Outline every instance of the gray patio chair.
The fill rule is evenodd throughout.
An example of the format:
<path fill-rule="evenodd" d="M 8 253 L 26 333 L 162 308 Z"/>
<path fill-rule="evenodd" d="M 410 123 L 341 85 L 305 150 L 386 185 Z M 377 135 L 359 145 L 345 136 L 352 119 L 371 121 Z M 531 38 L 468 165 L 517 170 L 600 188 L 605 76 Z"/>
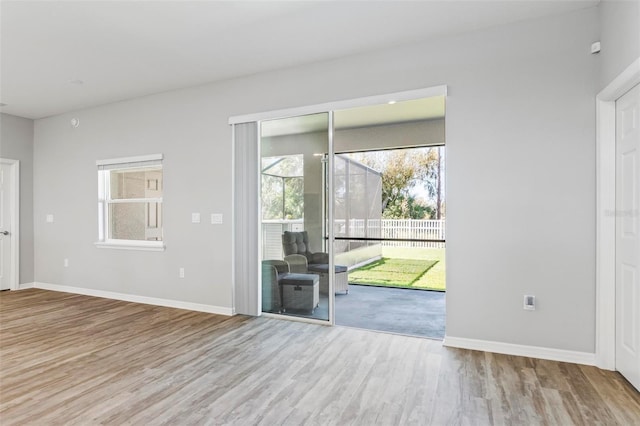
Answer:
<path fill-rule="evenodd" d="M 282 312 L 282 297 L 280 292 L 279 279 L 290 272 L 288 263 L 280 260 L 262 260 L 262 310 L 265 312 Z"/>
<path fill-rule="evenodd" d="M 309 265 L 318 264 L 329 264 L 328 253 L 319 252 L 313 253 L 309 251 L 309 239 L 307 231 L 301 231 L 297 232 L 289 231 L 285 231 L 282 236 L 283 252 L 286 260 L 287 256 L 297 254 L 302 255 L 306 258 Z"/>
<path fill-rule="evenodd" d="M 320 275 L 320 293 L 328 294 L 329 285 L 328 281 L 329 263 L 329 258 L 327 253 L 319 252 L 313 253 L 309 251 L 309 240 L 307 231 L 294 232 L 290 231 L 285 231 L 282 237 L 284 260 L 289 263 L 291 272 L 302 273 L 312 273 Z M 348 285 L 347 266 L 335 265 L 335 291 L 343 291 L 348 294 Z"/>

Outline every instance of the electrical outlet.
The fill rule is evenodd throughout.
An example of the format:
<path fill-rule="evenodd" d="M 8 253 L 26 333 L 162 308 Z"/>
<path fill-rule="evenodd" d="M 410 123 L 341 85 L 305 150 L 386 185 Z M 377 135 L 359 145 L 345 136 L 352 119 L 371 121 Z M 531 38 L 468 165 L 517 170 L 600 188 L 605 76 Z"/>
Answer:
<path fill-rule="evenodd" d="M 46 222 L 48 223 L 52 223 L 54 222 L 54 218 L 53 214 L 47 214 L 46 217 Z"/>
<path fill-rule="evenodd" d="M 68 267 L 69 265 L 69 259 L 65 258 L 64 261 L 64 267 Z"/>
<path fill-rule="evenodd" d="M 200 213 L 192 213 L 191 218 L 192 223 L 200 223 L 201 219 L 200 217 Z"/>
<path fill-rule="evenodd" d="M 531 295 L 524 295 L 524 302 L 523 309 L 528 310 L 535 310 L 535 296 Z"/>
<path fill-rule="evenodd" d="M 223 215 L 219 213 L 212 213 L 211 216 L 211 224 L 222 224 L 223 222 Z"/>
<path fill-rule="evenodd" d="M 184 278 L 185 276 L 185 271 L 183 267 L 179 268 L 179 276 L 180 278 Z"/>

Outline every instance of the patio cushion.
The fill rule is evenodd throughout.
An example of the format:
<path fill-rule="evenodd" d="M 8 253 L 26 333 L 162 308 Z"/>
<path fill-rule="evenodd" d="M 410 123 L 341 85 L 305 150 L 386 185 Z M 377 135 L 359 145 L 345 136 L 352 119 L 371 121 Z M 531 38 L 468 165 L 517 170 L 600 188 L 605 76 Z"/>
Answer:
<path fill-rule="evenodd" d="M 285 231 L 282 236 L 283 250 L 285 257 L 295 254 L 299 254 L 306 257 L 309 264 L 328 263 L 328 253 L 319 252 L 313 253 L 309 251 L 309 239 L 307 231 L 294 232 L 292 231 Z"/>
<path fill-rule="evenodd" d="M 285 231 L 282 237 L 283 248 L 285 255 L 294 254 L 301 254 L 305 255 L 308 251 L 308 237 L 306 231 L 300 232 L 293 232 Z"/>
<path fill-rule="evenodd" d="M 307 269 L 311 272 L 328 273 L 329 265 L 327 264 L 310 264 Z M 334 265 L 335 271 L 335 273 L 342 273 L 347 272 L 347 268 L 346 266 L 338 265 Z"/>
<path fill-rule="evenodd" d="M 319 281 L 318 275 L 312 274 L 288 273 L 283 276 L 280 280 L 280 283 L 286 285 L 301 285 L 299 286 L 313 285 Z"/>

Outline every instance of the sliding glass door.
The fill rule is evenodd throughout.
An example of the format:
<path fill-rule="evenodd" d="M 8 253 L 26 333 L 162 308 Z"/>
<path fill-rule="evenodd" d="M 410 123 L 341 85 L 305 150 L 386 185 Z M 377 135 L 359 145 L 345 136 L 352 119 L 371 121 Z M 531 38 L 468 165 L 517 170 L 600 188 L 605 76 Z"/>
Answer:
<path fill-rule="evenodd" d="M 435 147 L 444 145 L 444 120 L 446 85 L 430 88 L 311 106 L 232 117 L 234 148 L 234 278 L 233 304 L 235 312 L 251 315 L 268 314 L 283 315 L 313 322 L 341 323 L 335 314 L 342 302 L 358 304 L 362 299 L 357 293 L 358 272 L 385 260 L 385 242 L 444 245 L 444 150 Z M 418 268 L 403 287 L 426 283 L 428 288 L 444 287 L 444 254 L 437 253 L 439 257 L 426 263 L 420 256 Z M 376 158 L 365 158 L 364 154 L 427 146 L 432 151 L 420 156 L 414 175 L 407 177 L 406 168 L 394 155 L 375 154 Z M 407 223 L 415 224 L 417 218 L 428 230 L 416 235 L 406 235 Z M 374 309 L 365 309 L 360 317 L 367 319 L 375 317 L 380 304 L 376 302 Z M 407 178 L 402 182 L 388 181 L 396 175 Z M 397 219 L 396 214 L 409 215 Z"/>
<path fill-rule="evenodd" d="M 331 264 L 331 249 L 328 243 L 326 190 L 328 182 L 324 174 L 330 152 L 330 123 L 329 112 L 260 122 L 260 191 L 261 207 L 260 212 L 261 236 L 262 312 L 327 321 L 331 319 L 332 302 L 330 298 Z"/>
<path fill-rule="evenodd" d="M 445 96 L 432 97 L 335 111 L 334 141 L 334 197 L 335 313 L 334 322 L 338 325 L 442 339 L 445 332 L 445 182 L 444 178 L 445 148 Z"/>

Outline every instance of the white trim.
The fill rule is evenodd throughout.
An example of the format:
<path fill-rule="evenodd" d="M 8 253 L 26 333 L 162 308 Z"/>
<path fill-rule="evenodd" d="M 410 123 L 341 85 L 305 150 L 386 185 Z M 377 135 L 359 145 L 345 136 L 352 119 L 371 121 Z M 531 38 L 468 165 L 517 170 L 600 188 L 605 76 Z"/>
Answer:
<path fill-rule="evenodd" d="M 550 348 L 514 344 L 464 338 L 445 336 L 443 343 L 444 346 L 449 347 L 458 348 L 511 355 L 556 361 L 587 365 L 596 365 L 596 357 L 594 353 L 572 351 Z"/>
<path fill-rule="evenodd" d="M 60 285 L 40 282 L 35 282 L 32 287 L 45 290 L 64 292 L 123 301 L 160 306 L 209 313 L 229 316 L 233 315 L 231 308 L 188 302 L 157 298 L 99 290 Z"/>
<path fill-rule="evenodd" d="M 619 75 L 610 83 L 597 95 L 597 99 L 601 101 L 610 101 L 614 102 L 621 97 L 632 88 L 638 84 L 640 84 L 640 57 L 633 62 Z"/>
<path fill-rule="evenodd" d="M 231 193 L 232 198 L 231 201 L 231 236 L 232 234 L 231 243 L 231 266 L 232 264 L 231 273 L 231 295 L 232 315 L 236 314 L 236 266 L 236 226 L 236 200 L 237 196 L 236 189 L 236 162 L 235 158 L 236 154 L 235 131 L 235 126 L 231 126 L 231 176 L 232 180 L 231 185 L 232 190 Z M 261 288 L 261 283 L 258 284 Z"/>
<path fill-rule="evenodd" d="M 162 241 L 157 242 L 153 241 L 140 241 L 118 240 L 111 240 L 103 242 L 95 242 L 94 245 L 98 248 L 105 249 L 103 248 L 113 249 L 130 250 L 153 251 L 163 251 L 167 248 Z"/>
<path fill-rule="evenodd" d="M 615 211 L 615 101 L 605 102 L 598 99 L 596 106 L 597 127 L 596 142 L 596 325 L 596 355 L 598 367 L 611 370 L 615 369 L 615 215 L 605 213 Z"/>
<path fill-rule="evenodd" d="M 334 110 L 354 108 L 372 105 L 384 104 L 390 101 L 404 101 L 436 96 L 447 96 L 447 85 L 441 85 L 432 87 L 399 92 L 331 102 L 320 104 L 297 107 L 271 111 L 242 115 L 230 117 L 228 123 L 235 124 L 304 115 L 312 114 Z"/>
<path fill-rule="evenodd" d="M 20 217 L 20 161 L 6 158 L 0 158 L 0 163 L 11 166 L 12 187 L 11 212 L 11 227 L 9 231 L 11 235 L 11 247 L 12 265 L 10 279 L 9 290 L 17 290 L 19 286 L 20 264 L 20 223 L 19 225 Z"/>
<path fill-rule="evenodd" d="M 22 290 L 34 288 L 34 282 L 29 282 L 31 283 L 22 283 L 18 284 L 18 286 L 17 290 Z"/>
<path fill-rule="evenodd" d="M 611 213 L 615 211 L 615 101 L 640 82 L 640 58 L 638 58 L 596 96 L 596 102 L 596 245 L 596 345 L 595 350 L 596 364 L 599 368 L 615 370 L 615 215 Z"/>
<path fill-rule="evenodd" d="M 97 160 L 96 163 L 97 166 L 101 166 L 117 164 L 121 164 L 151 161 L 163 160 L 163 154 L 150 154 L 146 155 L 127 157 L 115 158 L 113 159 Z"/>

